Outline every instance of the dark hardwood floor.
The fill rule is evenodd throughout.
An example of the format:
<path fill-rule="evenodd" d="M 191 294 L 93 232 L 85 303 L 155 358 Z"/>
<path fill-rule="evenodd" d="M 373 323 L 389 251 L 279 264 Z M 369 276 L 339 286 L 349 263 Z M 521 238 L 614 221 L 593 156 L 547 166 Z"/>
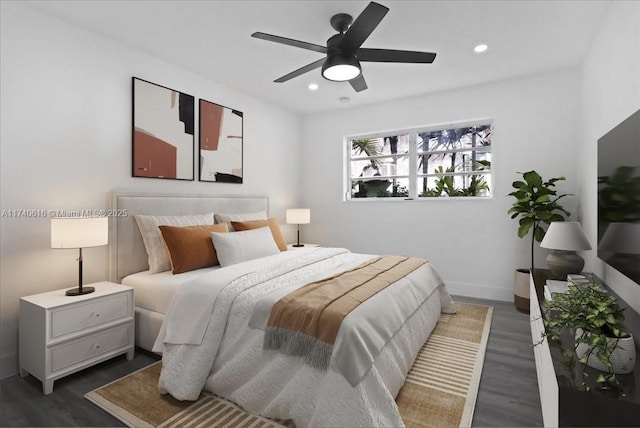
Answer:
<path fill-rule="evenodd" d="M 512 303 L 492 301 L 455 296 L 455 301 L 486 304 L 494 307 L 491 329 L 472 423 L 472 427 L 539 427 L 543 425 L 529 320 L 529 315 L 518 312 Z"/>
<path fill-rule="evenodd" d="M 491 301 L 455 296 L 456 301 L 487 304 L 494 307 L 492 325 L 473 420 L 473 427 L 497 427 L 542 426 L 542 420 L 528 316 L 516 311 L 512 303 Z M 41 382 L 30 376 L 23 378 L 16 375 L 0 381 L 0 427 L 73 426 L 92 427 L 123 426 L 120 422 L 83 398 L 85 393 L 141 368 L 157 360 L 156 355 L 137 349 L 133 361 L 126 361 L 125 357 L 121 356 L 56 381 L 53 393 L 47 396 L 42 395 Z"/>

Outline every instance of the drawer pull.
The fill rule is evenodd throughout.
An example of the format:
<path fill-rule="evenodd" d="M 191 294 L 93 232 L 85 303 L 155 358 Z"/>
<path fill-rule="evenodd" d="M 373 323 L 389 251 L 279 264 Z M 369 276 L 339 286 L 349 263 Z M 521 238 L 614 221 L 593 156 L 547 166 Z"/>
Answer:
<path fill-rule="evenodd" d="M 96 349 L 99 349 L 100 347 L 100 345 L 98 344 L 96 344 L 94 345 Z"/>

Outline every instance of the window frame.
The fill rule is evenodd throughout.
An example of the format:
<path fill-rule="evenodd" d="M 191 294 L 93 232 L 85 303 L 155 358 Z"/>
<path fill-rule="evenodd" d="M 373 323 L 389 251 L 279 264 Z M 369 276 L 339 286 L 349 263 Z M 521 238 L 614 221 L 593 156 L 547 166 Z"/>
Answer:
<path fill-rule="evenodd" d="M 494 183 L 495 170 L 493 162 L 494 148 L 494 120 L 490 118 L 483 118 L 479 119 L 466 120 L 376 132 L 348 135 L 343 138 L 344 159 L 343 168 L 343 201 L 349 202 L 356 201 L 421 201 L 444 200 L 487 200 L 495 198 Z M 486 173 L 480 174 L 486 176 L 490 191 L 490 196 L 443 196 L 431 197 L 419 196 L 418 182 L 422 177 L 475 175 L 471 172 L 452 172 L 444 174 L 418 172 L 418 156 L 425 153 L 442 154 L 458 152 L 465 152 L 487 150 L 491 153 L 491 169 Z M 353 181 L 351 163 L 355 160 L 366 160 L 378 158 L 408 157 L 409 163 L 409 175 L 381 175 L 376 177 L 380 179 L 409 179 L 409 195 L 405 197 L 398 196 L 380 197 L 353 197 L 351 192 Z M 491 126 L 491 143 L 489 147 L 462 148 L 449 150 L 425 151 L 418 152 L 417 134 L 452 129 L 487 125 Z M 365 156 L 351 157 L 352 147 L 351 141 L 361 139 L 374 139 L 408 135 L 409 139 L 409 152 L 400 154 L 385 154 L 373 156 Z M 364 178 L 364 181 L 371 180 L 371 178 Z"/>

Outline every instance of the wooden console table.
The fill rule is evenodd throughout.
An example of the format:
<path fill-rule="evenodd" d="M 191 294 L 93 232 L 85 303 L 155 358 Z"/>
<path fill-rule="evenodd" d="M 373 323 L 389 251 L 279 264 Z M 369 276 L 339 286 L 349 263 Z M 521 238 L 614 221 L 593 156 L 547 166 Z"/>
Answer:
<path fill-rule="evenodd" d="M 553 279 L 549 270 L 536 269 L 530 279 L 530 315 L 532 338 L 544 425 L 548 427 L 567 426 L 596 426 L 603 427 L 620 426 L 640 427 L 640 356 L 638 350 L 640 343 L 640 315 L 628 306 L 625 312 L 624 327 L 633 334 L 637 351 L 636 365 L 632 373 L 618 376 L 621 385 L 618 391 L 610 390 L 603 391 L 596 388 L 595 380 L 601 372 L 577 362 L 570 363 L 562 355 L 562 350 L 575 346 L 573 336 L 568 332 L 558 341 L 540 341 L 544 327 L 541 316 L 544 303 L 544 285 L 547 279 Z M 598 279 L 608 292 L 617 298 L 622 308 L 627 305 L 619 296 Z M 588 374 L 587 383 L 592 389 L 588 393 L 582 385 L 584 371 Z"/>

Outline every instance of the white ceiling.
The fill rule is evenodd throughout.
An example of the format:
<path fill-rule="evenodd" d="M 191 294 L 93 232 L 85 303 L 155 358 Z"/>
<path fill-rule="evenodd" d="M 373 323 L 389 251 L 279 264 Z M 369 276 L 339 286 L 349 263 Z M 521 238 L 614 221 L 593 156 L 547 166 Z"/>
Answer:
<path fill-rule="evenodd" d="M 318 69 L 284 83 L 272 83 L 277 78 L 322 57 L 320 53 L 251 38 L 250 33 L 260 31 L 322 45 L 335 33 L 328 21 L 335 13 L 350 13 L 355 19 L 369 1 L 172 1 L 168 0 L 108 1 L 30 1 L 34 7 L 190 70 L 212 80 L 302 114 L 380 102 L 413 95 L 458 88 L 579 65 L 598 29 L 610 1 L 402 1 L 378 0 L 391 10 L 362 47 L 412 50 L 437 52 L 434 64 L 394 64 L 362 63 L 369 89 L 357 94 L 347 82 L 330 82 L 323 79 Z M 484 54 L 474 54 L 473 47 L 484 42 L 490 47 Z M 310 82 L 316 82 L 320 88 L 312 93 L 306 88 Z M 340 102 L 340 97 L 349 97 L 349 103 Z"/>

